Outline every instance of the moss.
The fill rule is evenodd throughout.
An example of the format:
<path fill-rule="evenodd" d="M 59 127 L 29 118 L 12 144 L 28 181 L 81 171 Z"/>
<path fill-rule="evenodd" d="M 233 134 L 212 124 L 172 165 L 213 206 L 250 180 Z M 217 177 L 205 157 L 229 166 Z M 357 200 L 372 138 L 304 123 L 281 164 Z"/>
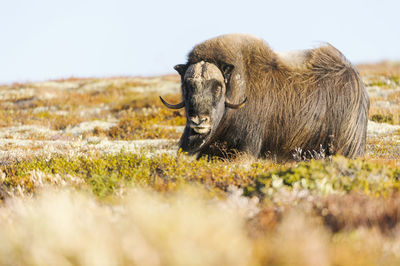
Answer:
<path fill-rule="evenodd" d="M 245 192 L 248 196 L 256 195 L 262 197 L 268 196 L 274 191 L 279 190 L 282 186 L 288 189 L 306 189 L 310 192 L 323 195 L 331 193 L 335 191 L 340 193 L 341 192 L 360 191 L 367 194 L 378 195 L 383 195 L 390 194 L 399 189 L 399 168 L 387 166 L 370 162 L 366 160 L 351 160 L 339 157 L 333 157 L 332 161 L 312 160 L 309 162 L 302 162 L 292 167 L 283 167 L 260 175 L 255 178 L 254 186 L 252 185 L 246 187 Z"/>
<path fill-rule="evenodd" d="M 231 184 L 242 186 L 250 183 L 250 176 L 245 175 L 244 172 L 237 168 L 228 166 L 228 164 L 223 162 L 201 160 L 195 161 L 189 160 L 184 156 L 178 156 L 178 158 L 165 154 L 159 156 L 147 157 L 145 155 L 130 153 L 121 153 L 113 155 L 102 155 L 98 154 L 90 156 L 81 156 L 73 158 L 68 158 L 64 156 L 56 156 L 48 160 L 40 157 L 30 161 L 23 161 L 7 166 L 3 166 L 2 169 L 5 174 L 5 186 L 27 185 L 20 180 L 29 180 L 29 175 L 32 170 L 38 170 L 47 174 L 56 175 L 72 175 L 83 179 L 96 196 L 103 197 L 111 195 L 124 186 L 149 186 L 160 191 L 167 191 L 176 189 L 182 184 L 195 183 L 199 183 L 203 184 L 210 189 L 225 190 Z M 232 171 L 225 171 L 230 167 Z"/>
<path fill-rule="evenodd" d="M 34 160 L 18 162 L 12 165 L 2 167 L 5 174 L 5 186 L 26 186 L 28 191 L 33 191 L 28 177 L 31 170 L 38 170 L 51 175 L 71 175 L 82 179 L 87 186 L 99 197 L 111 196 L 126 186 L 139 186 L 150 187 L 159 191 L 169 191 L 178 189 L 181 185 L 192 184 L 199 184 L 216 193 L 224 192 L 231 185 L 245 188 L 245 195 L 252 196 L 269 197 L 281 189 L 305 189 L 314 194 L 321 195 L 354 191 L 360 191 L 369 195 L 388 195 L 398 190 L 399 186 L 400 171 L 397 167 L 374 163 L 364 160 L 351 160 L 340 157 L 334 157 L 331 161 L 313 160 L 295 165 L 291 164 L 277 165 L 269 161 L 260 160 L 243 169 L 243 162 L 227 162 L 215 160 L 207 161 L 206 159 L 194 160 L 189 157 L 180 154 L 176 157 L 166 154 L 155 156 L 146 156 L 145 154 L 127 153 L 122 152 L 117 154 L 82 156 L 71 158 L 63 156 L 57 156 L 50 159 L 38 158 Z"/>

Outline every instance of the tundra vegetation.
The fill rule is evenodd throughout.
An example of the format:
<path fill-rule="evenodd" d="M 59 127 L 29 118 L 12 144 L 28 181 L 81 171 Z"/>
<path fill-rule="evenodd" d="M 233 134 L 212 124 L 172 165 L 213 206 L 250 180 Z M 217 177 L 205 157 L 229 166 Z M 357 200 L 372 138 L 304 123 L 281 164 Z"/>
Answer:
<path fill-rule="evenodd" d="M 371 99 L 366 154 L 359 159 L 349 159 L 339 156 L 327 156 L 324 150 L 313 151 L 312 157 L 320 160 L 302 158 L 301 152 L 293 154 L 297 161 L 277 164 L 274 160 L 249 158 L 244 154 L 233 160 L 214 160 L 198 159 L 176 152 L 179 138 L 186 123 L 183 110 L 169 110 L 162 106 L 158 94 L 170 102 L 181 102 L 179 76 L 144 78 L 125 77 L 97 79 L 71 79 L 0 86 L 0 265 L 377 265 L 400 265 L 400 64 L 386 63 L 357 66 Z"/>

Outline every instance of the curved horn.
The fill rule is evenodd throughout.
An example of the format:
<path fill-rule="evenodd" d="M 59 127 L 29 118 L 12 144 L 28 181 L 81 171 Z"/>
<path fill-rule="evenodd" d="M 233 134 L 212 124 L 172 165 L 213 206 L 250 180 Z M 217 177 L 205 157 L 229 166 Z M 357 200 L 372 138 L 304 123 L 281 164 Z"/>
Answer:
<path fill-rule="evenodd" d="M 184 101 L 181 102 L 181 103 L 174 105 L 168 103 L 160 96 L 159 95 L 160 99 L 165 106 L 171 109 L 179 109 L 184 107 L 185 105 Z"/>
<path fill-rule="evenodd" d="M 229 108 L 235 109 L 239 109 L 243 107 L 245 104 L 247 100 L 247 97 L 245 97 L 245 98 L 242 102 L 238 104 L 234 104 L 230 103 L 226 98 L 225 102 L 225 106 Z"/>

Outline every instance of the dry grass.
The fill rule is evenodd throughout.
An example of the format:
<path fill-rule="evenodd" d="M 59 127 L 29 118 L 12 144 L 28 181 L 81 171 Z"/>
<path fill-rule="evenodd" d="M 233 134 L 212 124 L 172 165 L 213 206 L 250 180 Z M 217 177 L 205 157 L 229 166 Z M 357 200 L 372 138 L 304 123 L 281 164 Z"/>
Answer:
<path fill-rule="evenodd" d="M 125 199 L 112 206 L 99 204 L 88 196 L 73 192 L 49 190 L 32 200 L 16 199 L 8 202 L 6 206 L 2 208 L 0 220 L 0 264 L 5 265 L 245 265 L 250 261 L 251 243 L 242 227 L 243 220 L 234 209 L 225 209 L 217 203 L 210 204 L 197 192 L 185 192 L 169 197 L 163 197 L 155 193 L 133 190 Z"/>
<path fill-rule="evenodd" d="M 393 224 L 385 215 L 398 217 L 397 196 L 386 203 L 381 199 L 365 199 L 354 194 L 344 197 L 331 197 L 319 204 L 315 213 L 310 204 L 302 204 L 295 207 L 287 207 L 272 218 L 266 207 L 248 224 L 241 198 L 233 195 L 225 199 L 213 199 L 200 189 L 191 187 L 166 196 L 151 191 L 131 190 L 125 198 L 117 200 L 111 205 L 98 203 L 88 195 L 64 189 L 60 190 L 48 189 L 33 199 L 12 199 L 1 209 L 0 224 L 0 264 L 5 265 L 185 265 L 382 265 L 397 265 L 399 261 L 400 238 Z M 351 226 L 345 226 L 345 230 L 334 233 L 332 225 L 348 220 Z M 364 207 L 371 208 L 365 216 L 359 209 Z M 254 220 L 269 227 L 256 227 Z M 354 209 L 350 208 L 349 202 L 355 201 Z M 383 234 L 380 229 L 385 224 Z M 379 206 L 383 203 L 383 211 Z"/>
<path fill-rule="evenodd" d="M 362 76 L 370 75 L 391 76 L 400 76 L 400 62 L 382 61 L 382 62 L 374 64 L 361 64 L 357 65 L 357 67 L 360 72 Z"/>
<path fill-rule="evenodd" d="M 36 88 L 36 94 L 27 96 L 23 93 L 27 86 L 22 84 L 14 84 L 10 87 L 4 87 L 4 99 L 0 101 L 0 126 L 5 127 L 20 125 L 36 125 L 45 126 L 54 130 L 63 130 L 83 122 L 104 119 L 108 120 L 121 119 L 120 124 L 108 132 L 103 132 L 99 130 L 94 131 L 92 135 L 102 134 L 112 139 L 126 139 L 169 138 L 179 138 L 175 128 L 169 128 L 161 126 L 180 126 L 184 124 L 183 111 L 178 111 L 170 113 L 165 110 L 159 99 L 158 94 L 151 91 L 154 84 L 147 79 L 106 80 L 100 81 L 96 80 L 71 78 L 66 80 L 54 81 L 49 84 L 26 84 Z M 181 101 L 180 95 L 176 93 L 163 96 L 170 101 Z M 166 76 L 159 80 L 165 80 L 179 86 L 175 78 Z M 55 84 L 59 84 L 60 89 L 54 91 Z M 149 93 L 140 91 L 148 89 Z"/>
<path fill-rule="evenodd" d="M 198 160 L 176 152 L 176 144 L 185 123 L 184 112 L 166 109 L 158 99 L 159 94 L 172 103 L 180 102 L 179 77 L 175 75 L 150 78 L 132 78 L 128 77 L 95 79 L 72 78 L 47 82 L 5 85 L 0 87 L 0 209 L 0 265 L 275 265 L 400 265 L 400 251 L 400 129 L 400 64 L 384 62 L 376 65 L 362 65 L 358 67 L 371 97 L 370 119 L 377 123 L 370 123 L 366 157 L 356 160 L 334 157 L 325 160 L 280 164 L 267 160 L 255 160 L 242 155 L 233 161 Z M 156 141 L 161 138 L 171 141 L 166 143 Z"/>
<path fill-rule="evenodd" d="M 185 126 L 185 121 L 181 112 L 177 111 L 173 112 L 163 109 L 159 109 L 156 111 L 151 111 L 147 114 L 142 112 L 127 112 L 123 114 L 118 125 L 110 129 L 104 133 L 112 139 L 134 140 L 135 139 L 159 139 L 161 138 L 178 139 L 183 132 L 177 130 L 177 126 Z"/>

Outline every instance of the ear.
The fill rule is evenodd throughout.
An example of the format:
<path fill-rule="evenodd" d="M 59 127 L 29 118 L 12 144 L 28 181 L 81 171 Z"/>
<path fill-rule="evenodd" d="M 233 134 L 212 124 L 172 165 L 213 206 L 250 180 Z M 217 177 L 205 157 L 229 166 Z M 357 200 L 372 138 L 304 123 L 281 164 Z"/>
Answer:
<path fill-rule="evenodd" d="M 186 64 L 179 64 L 175 66 L 174 65 L 174 69 L 182 76 L 184 75 L 187 69 L 187 68 Z"/>
<path fill-rule="evenodd" d="M 229 81 L 234 68 L 234 66 L 230 64 L 223 63 L 221 66 L 221 70 L 224 76 L 225 81 L 226 85 Z"/>

